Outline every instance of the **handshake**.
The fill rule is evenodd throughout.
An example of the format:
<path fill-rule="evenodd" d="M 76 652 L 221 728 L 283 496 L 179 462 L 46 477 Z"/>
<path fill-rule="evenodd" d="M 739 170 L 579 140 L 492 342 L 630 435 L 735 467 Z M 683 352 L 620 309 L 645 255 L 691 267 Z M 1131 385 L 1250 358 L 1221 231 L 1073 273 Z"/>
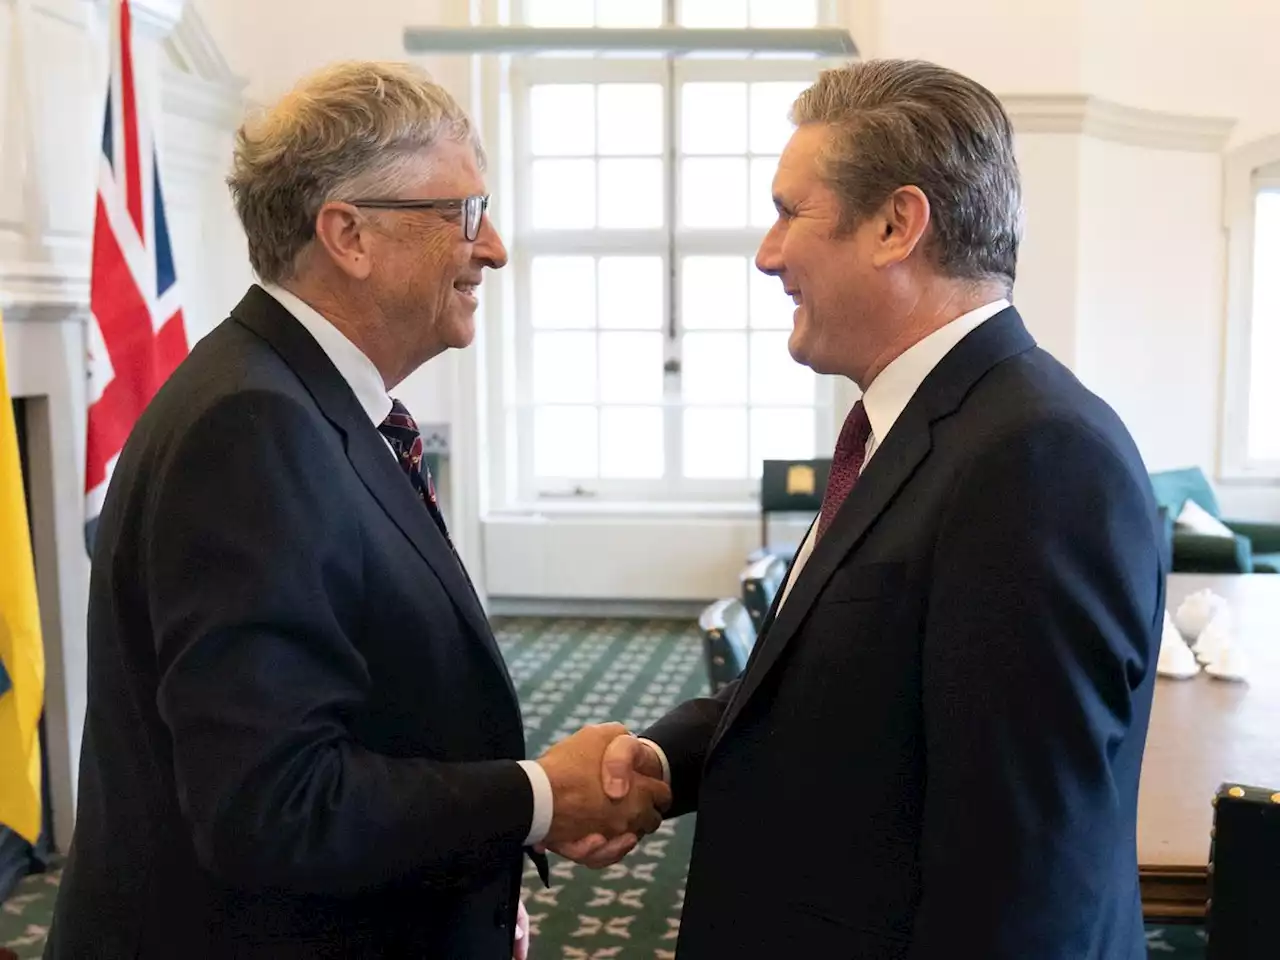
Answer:
<path fill-rule="evenodd" d="M 588 726 L 550 748 L 537 762 L 547 774 L 554 798 L 551 826 L 541 846 L 584 865 L 599 869 L 617 862 L 632 850 L 644 835 L 655 832 L 671 802 L 671 788 L 664 782 L 662 763 L 655 750 L 630 734 L 621 723 L 608 723 Z"/>

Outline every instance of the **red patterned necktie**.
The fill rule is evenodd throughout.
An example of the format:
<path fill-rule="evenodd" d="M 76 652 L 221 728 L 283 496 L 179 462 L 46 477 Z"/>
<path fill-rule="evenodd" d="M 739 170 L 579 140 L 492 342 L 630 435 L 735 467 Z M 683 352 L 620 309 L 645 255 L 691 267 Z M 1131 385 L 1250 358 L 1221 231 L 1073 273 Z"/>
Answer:
<path fill-rule="evenodd" d="M 857 483 L 866 455 L 866 446 L 872 431 L 863 403 L 860 399 L 847 416 L 836 444 L 828 481 L 823 498 L 817 530 L 817 540 L 824 535 L 847 497 Z"/>
<path fill-rule="evenodd" d="M 450 539 L 447 528 L 438 506 L 433 479 L 423 456 L 424 448 L 419 428 L 407 409 L 400 401 L 393 399 L 391 411 L 377 429 L 387 439 L 416 492 L 427 508 L 432 518 L 446 538 Z"/>

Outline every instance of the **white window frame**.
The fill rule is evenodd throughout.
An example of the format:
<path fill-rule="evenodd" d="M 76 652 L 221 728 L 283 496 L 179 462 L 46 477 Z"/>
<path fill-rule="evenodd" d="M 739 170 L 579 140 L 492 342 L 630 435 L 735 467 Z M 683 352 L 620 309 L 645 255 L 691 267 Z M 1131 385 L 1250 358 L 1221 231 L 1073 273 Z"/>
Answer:
<path fill-rule="evenodd" d="M 681 459 L 680 403 L 665 401 L 666 480 L 599 480 L 578 485 L 538 482 L 533 470 L 533 406 L 530 391 L 532 363 L 529 278 L 531 258 L 540 254 L 574 252 L 563 241 L 571 237 L 517 229 L 517 224 L 531 223 L 531 169 L 515 159 L 526 155 L 530 131 L 518 125 L 528 120 L 527 93 L 534 83 L 657 82 L 676 90 L 684 81 L 727 80 L 754 82 L 777 80 L 809 81 L 834 61 L 818 59 L 755 58 L 751 59 L 648 58 L 638 59 L 515 57 L 483 57 L 497 65 L 479 68 L 487 139 L 500 163 L 489 175 L 508 203 L 499 202 L 496 220 L 511 250 L 511 265 L 490 283 L 485 315 L 488 419 L 490 439 L 490 510 L 571 510 L 632 512 L 647 507 L 656 512 L 752 510 L 759 491 L 759 479 L 701 480 L 677 477 L 671 467 Z M 682 256 L 704 253 L 753 257 L 766 228 L 750 227 L 737 230 L 687 230 L 679 226 L 680 199 L 669 190 L 664 228 L 645 231 L 582 230 L 582 252 L 594 254 L 663 254 L 665 284 L 664 308 L 670 312 L 674 279 L 668 255 L 668 230 L 676 230 L 674 248 Z M 815 454 L 824 455 L 826 439 L 834 435 L 838 386 L 831 377 L 818 377 L 815 389 Z M 818 5 L 822 23 L 832 24 L 836 4 L 825 0 Z M 668 129 L 680 130 L 679 97 L 673 94 L 674 110 Z M 677 356 L 682 338 L 667 341 L 667 357 Z M 664 159 L 672 156 L 671 144 L 664 144 Z M 670 315 L 665 315 L 664 332 L 670 329 Z"/>
<path fill-rule="evenodd" d="M 1252 416 L 1280 417 L 1277 411 L 1264 412 L 1251 409 L 1252 341 L 1256 199 L 1264 191 L 1280 192 L 1280 135 L 1240 147 L 1226 157 L 1224 212 L 1227 235 L 1227 323 L 1219 474 L 1225 480 L 1280 483 L 1280 460 L 1266 460 L 1250 457 L 1248 446 L 1249 423 Z"/>

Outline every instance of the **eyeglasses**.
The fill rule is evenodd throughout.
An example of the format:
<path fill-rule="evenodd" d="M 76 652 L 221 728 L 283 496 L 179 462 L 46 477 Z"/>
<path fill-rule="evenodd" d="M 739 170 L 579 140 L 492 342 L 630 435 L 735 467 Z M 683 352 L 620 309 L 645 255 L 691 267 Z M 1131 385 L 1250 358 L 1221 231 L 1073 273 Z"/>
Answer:
<path fill-rule="evenodd" d="M 393 210 L 419 210 L 436 209 L 462 212 L 464 235 L 466 241 L 473 242 L 477 240 L 482 220 L 490 200 L 489 195 L 473 195 L 465 198 L 447 199 L 375 199 L 351 201 L 352 205 L 363 208 Z"/>

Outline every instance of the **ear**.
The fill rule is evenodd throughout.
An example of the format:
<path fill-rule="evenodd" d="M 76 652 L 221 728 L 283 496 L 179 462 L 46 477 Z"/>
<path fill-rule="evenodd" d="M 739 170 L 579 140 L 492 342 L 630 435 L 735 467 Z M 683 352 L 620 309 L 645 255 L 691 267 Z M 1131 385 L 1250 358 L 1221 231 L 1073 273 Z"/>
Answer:
<path fill-rule="evenodd" d="M 316 224 L 316 238 L 319 245 L 338 268 L 353 278 L 362 280 L 368 277 L 372 268 L 371 243 L 372 233 L 366 221 L 351 204 L 336 202 L 325 203 L 317 215 Z"/>
<path fill-rule="evenodd" d="M 885 202 L 881 209 L 877 224 L 879 230 L 874 261 L 876 267 L 889 266 L 907 260 L 919 244 L 930 223 L 931 211 L 928 199 L 917 186 L 904 186 L 897 189 Z"/>

